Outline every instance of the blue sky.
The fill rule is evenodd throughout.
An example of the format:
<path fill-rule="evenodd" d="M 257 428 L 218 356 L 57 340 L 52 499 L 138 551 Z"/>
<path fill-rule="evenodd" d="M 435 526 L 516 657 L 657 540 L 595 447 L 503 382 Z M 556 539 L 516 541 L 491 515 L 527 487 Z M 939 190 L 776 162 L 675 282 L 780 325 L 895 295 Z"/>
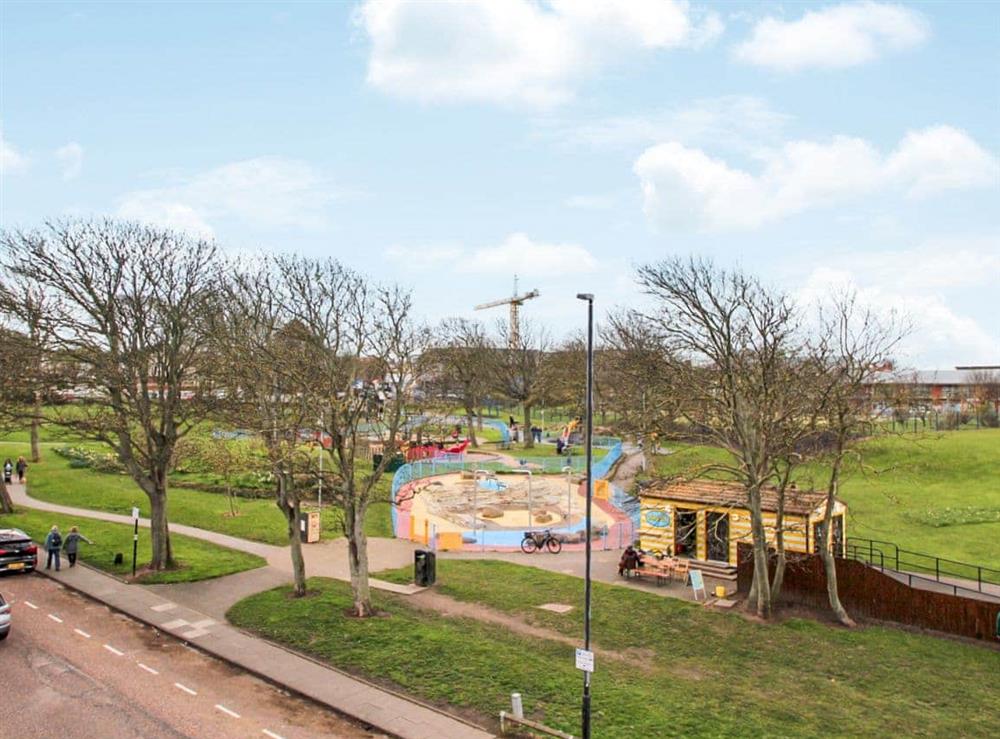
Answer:
<path fill-rule="evenodd" d="M 413 287 L 419 313 L 428 320 L 472 313 L 473 304 L 510 293 L 514 273 L 543 296 L 527 305 L 526 315 L 558 336 L 581 325 L 582 312 L 574 293 L 591 290 L 603 308 L 640 302 L 630 275 L 635 263 L 693 253 L 749 269 L 807 301 L 846 284 L 879 310 L 903 310 L 915 326 L 901 359 L 917 368 L 1000 361 L 1000 3 L 812 3 L 552 2 L 182 3 L 4 3 L 0 7 L 0 215 L 4 226 L 32 226 L 51 216 L 108 214 L 145 220 L 215 237 L 231 251 L 275 250 L 334 256 L 366 272 Z"/>

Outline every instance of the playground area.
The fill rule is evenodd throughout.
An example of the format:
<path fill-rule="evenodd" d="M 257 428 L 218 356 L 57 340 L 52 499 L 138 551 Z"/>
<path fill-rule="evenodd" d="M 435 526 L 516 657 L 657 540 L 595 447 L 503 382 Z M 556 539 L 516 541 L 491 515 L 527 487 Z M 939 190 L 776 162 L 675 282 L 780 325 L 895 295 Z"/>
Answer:
<path fill-rule="evenodd" d="M 443 550 L 476 549 L 506 550 L 518 548 L 525 532 L 549 529 L 569 548 L 582 544 L 585 536 L 585 489 L 579 474 L 494 473 L 483 470 L 460 470 L 417 479 L 400 488 L 398 498 L 396 535 Z M 606 480 L 595 480 L 592 528 L 595 536 L 602 538 L 606 546 L 616 548 L 631 543 L 633 532 L 632 519 L 614 504 L 615 490 Z"/>

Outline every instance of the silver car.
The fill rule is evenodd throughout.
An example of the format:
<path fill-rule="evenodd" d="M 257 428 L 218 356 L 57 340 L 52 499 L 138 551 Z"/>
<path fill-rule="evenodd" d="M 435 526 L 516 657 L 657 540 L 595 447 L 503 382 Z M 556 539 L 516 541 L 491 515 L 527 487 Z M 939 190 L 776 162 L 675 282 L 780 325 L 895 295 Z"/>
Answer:
<path fill-rule="evenodd" d="M 6 639 L 10 630 L 11 622 L 11 615 L 10 606 L 4 599 L 2 594 L 0 594 L 0 641 Z"/>

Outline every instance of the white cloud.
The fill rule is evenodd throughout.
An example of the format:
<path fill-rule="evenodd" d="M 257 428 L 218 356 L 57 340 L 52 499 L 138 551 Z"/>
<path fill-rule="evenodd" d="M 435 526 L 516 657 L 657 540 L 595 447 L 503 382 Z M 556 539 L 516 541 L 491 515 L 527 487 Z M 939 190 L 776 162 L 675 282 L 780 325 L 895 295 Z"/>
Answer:
<path fill-rule="evenodd" d="M 963 132 L 947 126 L 936 126 L 925 130 L 908 133 L 886 163 L 887 175 L 894 180 L 908 182 L 909 193 L 917 197 L 947 189 L 971 187 L 986 184 L 1000 185 L 1000 169 L 997 165 L 997 160 Z"/>
<path fill-rule="evenodd" d="M 540 133 L 563 143 L 603 147 L 627 147 L 650 144 L 667 140 L 690 144 L 703 144 L 724 145 L 742 149 L 752 147 L 777 135 L 792 117 L 770 108 L 766 101 L 758 97 L 743 95 L 730 95 L 696 100 L 683 107 L 656 111 L 649 114 L 606 117 L 587 121 L 554 121 L 548 118 L 538 122 Z"/>
<path fill-rule="evenodd" d="M 27 168 L 28 162 L 28 158 L 17 150 L 9 141 L 5 139 L 0 129 L 0 173 L 10 174 L 21 171 Z"/>
<path fill-rule="evenodd" d="M 800 19 L 791 22 L 768 16 L 756 23 L 749 39 L 735 47 L 734 54 L 738 60 L 783 71 L 794 71 L 811 67 L 832 69 L 859 65 L 877 59 L 886 51 L 899 51 L 916 46 L 926 40 L 930 34 L 929 25 L 922 14 L 899 5 L 873 2 L 858 2 L 827 7 L 820 10 L 806 12 Z"/>
<path fill-rule="evenodd" d="M 509 103 L 548 107 L 568 101 L 581 80 L 641 50 L 700 46 L 720 35 L 723 26 L 717 15 L 708 13 L 697 20 L 686 2 L 679 0 L 634 0 L 630 3 L 607 0 L 550 0 L 543 4 L 527 0 L 441 0 L 434 2 L 399 0 L 366 0 L 356 12 L 356 21 L 371 40 L 367 79 L 372 86 L 399 97 L 428 101 L 469 101 Z"/>
<path fill-rule="evenodd" d="M 901 189 L 913 197 L 922 197 L 947 189 L 997 186 L 1000 176 L 997 159 L 962 131 L 944 125 L 908 133 L 891 154 L 884 156 L 863 139 L 840 136 L 824 141 L 792 141 L 775 150 L 760 151 L 761 171 L 755 175 L 697 149 L 673 141 L 648 148 L 635 162 L 633 169 L 640 180 L 647 215 L 663 223 L 712 231 L 750 229 L 811 208 L 827 206 L 867 193 Z"/>
<path fill-rule="evenodd" d="M 941 282 L 932 276 L 933 264 L 924 264 L 913 268 L 928 256 L 926 246 L 914 250 L 883 255 L 852 254 L 841 261 L 853 265 L 849 270 L 841 267 L 820 266 L 813 269 L 796 290 L 797 299 L 805 304 L 823 303 L 831 294 L 848 290 L 855 293 L 861 305 L 882 316 L 894 315 L 910 323 L 911 331 L 898 350 L 905 362 L 917 359 L 931 368 L 948 368 L 961 363 L 994 363 L 1000 349 L 1000 335 L 991 335 L 977 320 L 953 309 L 946 291 L 919 288 L 942 287 Z M 964 277 L 945 286 L 952 289 L 962 285 Z M 977 259 L 966 266 L 975 269 Z M 875 271 L 869 271 L 866 266 L 876 266 Z"/>
<path fill-rule="evenodd" d="M 500 245 L 475 249 L 460 260 L 455 269 L 461 273 L 514 274 L 530 276 L 592 272 L 598 268 L 597 260 L 582 246 L 569 243 L 548 243 L 534 241 L 522 232 L 509 235 Z"/>
<path fill-rule="evenodd" d="M 118 207 L 119 216 L 179 229 L 206 236 L 214 235 L 213 223 L 218 220 L 235 219 L 266 227 L 289 226 L 310 229 L 321 229 L 327 225 L 327 207 L 337 196 L 328 181 L 305 162 L 277 157 L 261 157 L 228 164 L 188 177 L 166 187 L 131 192 L 121 198 Z"/>
<path fill-rule="evenodd" d="M 55 151 L 55 155 L 57 159 L 63 166 L 62 178 L 66 181 L 72 180 L 79 176 L 82 170 L 82 166 L 84 153 L 82 146 L 76 142 L 71 142 Z"/>
<path fill-rule="evenodd" d="M 481 274 L 506 275 L 515 274 L 528 277 L 550 277 L 554 275 L 588 273 L 598 269 L 598 262 L 583 246 L 570 243 L 550 243 L 535 241 L 525 234 L 518 232 L 510 235 L 499 245 L 469 249 L 456 245 L 416 246 L 412 247 L 392 246 L 385 250 L 385 257 L 406 264 L 408 268 L 421 270 L 443 268 L 458 274 Z"/>

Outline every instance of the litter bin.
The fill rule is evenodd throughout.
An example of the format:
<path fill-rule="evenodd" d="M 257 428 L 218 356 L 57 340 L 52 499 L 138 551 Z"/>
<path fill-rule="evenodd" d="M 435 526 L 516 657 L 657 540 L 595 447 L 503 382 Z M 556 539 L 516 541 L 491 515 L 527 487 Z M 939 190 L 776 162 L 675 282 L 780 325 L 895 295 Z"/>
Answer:
<path fill-rule="evenodd" d="M 300 540 L 304 543 L 314 543 L 319 541 L 320 537 L 320 516 L 319 512 L 313 511 L 308 512 L 300 512 L 299 525 Z"/>
<path fill-rule="evenodd" d="M 414 554 L 414 581 L 417 586 L 426 587 L 433 585 L 436 580 L 436 556 L 434 552 L 427 550 L 416 550 Z"/>

